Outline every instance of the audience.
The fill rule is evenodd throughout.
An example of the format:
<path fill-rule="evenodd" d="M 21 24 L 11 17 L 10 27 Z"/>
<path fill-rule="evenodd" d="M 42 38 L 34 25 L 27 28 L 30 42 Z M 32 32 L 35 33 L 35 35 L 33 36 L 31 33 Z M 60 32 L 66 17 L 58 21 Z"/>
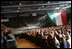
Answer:
<path fill-rule="evenodd" d="M 71 26 L 69 25 L 65 25 L 63 26 L 59 26 L 46 28 L 41 28 L 28 30 L 21 32 L 24 34 L 30 35 L 29 36 L 29 37 L 32 36 L 37 38 L 41 38 L 47 40 L 45 41 L 48 48 L 71 48 Z M 6 31 L 8 31 L 7 28 L 4 28 L 4 32 L 7 32 L 7 34 L 10 34 Z M 2 32 L 3 30 L 3 28 L 1 27 Z M 41 41 L 40 39 L 36 39 L 36 40 L 40 40 Z M 42 44 L 41 42 L 40 44 Z M 36 43 L 37 43 L 37 42 L 36 41 Z"/>
<path fill-rule="evenodd" d="M 38 38 L 39 37 L 45 39 L 46 39 L 47 46 L 50 48 L 71 48 L 71 29 L 69 25 L 65 25 L 63 26 L 58 26 L 54 27 L 44 28 L 32 29 L 27 32 L 27 30 L 25 33 Z"/>

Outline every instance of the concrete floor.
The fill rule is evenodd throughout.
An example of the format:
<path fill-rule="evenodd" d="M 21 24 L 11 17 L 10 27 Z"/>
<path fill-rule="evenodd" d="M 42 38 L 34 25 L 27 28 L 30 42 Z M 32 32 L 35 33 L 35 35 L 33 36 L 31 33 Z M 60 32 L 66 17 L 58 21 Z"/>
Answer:
<path fill-rule="evenodd" d="M 25 39 L 17 39 L 17 48 L 40 48 L 40 47 L 29 41 Z"/>

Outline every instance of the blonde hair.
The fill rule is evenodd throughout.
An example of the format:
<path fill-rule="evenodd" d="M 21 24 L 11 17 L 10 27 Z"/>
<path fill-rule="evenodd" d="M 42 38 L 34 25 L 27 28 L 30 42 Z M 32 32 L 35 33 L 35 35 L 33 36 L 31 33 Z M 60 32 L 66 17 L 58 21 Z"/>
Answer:
<path fill-rule="evenodd" d="M 61 37 L 61 41 L 64 42 L 66 42 L 66 39 L 63 37 Z"/>
<path fill-rule="evenodd" d="M 70 35 L 68 33 L 66 36 L 66 39 L 70 39 Z"/>

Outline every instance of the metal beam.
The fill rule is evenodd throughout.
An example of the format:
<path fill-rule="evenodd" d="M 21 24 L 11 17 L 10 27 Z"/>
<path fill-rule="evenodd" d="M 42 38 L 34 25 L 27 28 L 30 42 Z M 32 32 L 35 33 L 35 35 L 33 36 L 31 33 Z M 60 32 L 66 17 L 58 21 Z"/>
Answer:
<path fill-rule="evenodd" d="M 41 4 L 37 4 L 25 5 L 21 5 L 21 7 L 28 7 L 39 6 L 44 6 L 53 5 L 64 4 L 71 4 L 71 2 L 61 2 L 57 3 L 53 3 Z M 18 5 L 14 5 L 16 6 L 1 6 L 1 8 L 15 8 L 20 6 Z"/>
<path fill-rule="evenodd" d="M 25 11 L 25 10 L 17 12 L 18 11 L 10 12 L 1 12 L 1 14 L 13 13 L 22 13 L 26 12 L 24 13 L 29 12 L 36 12 L 47 11 L 58 11 L 60 9 L 43 9 L 39 10 L 31 10 Z"/>
<path fill-rule="evenodd" d="M 6 12 L 1 12 L 1 14 L 6 13 L 19 13 L 28 12 L 32 12 L 43 11 L 49 11 L 53 10 L 51 11 L 55 10 L 53 11 L 57 10 L 55 11 L 62 9 L 62 8 L 66 8 L 67 7 L 68 8 L 72 6 L 70 5 L 69 5 L 65 7 L 61 7 L 58 9 L 52 8 L 48 9 L 44 9 L 36 10 L 21 10 L 17 12 L 17 9 L 16 11 Z"/>

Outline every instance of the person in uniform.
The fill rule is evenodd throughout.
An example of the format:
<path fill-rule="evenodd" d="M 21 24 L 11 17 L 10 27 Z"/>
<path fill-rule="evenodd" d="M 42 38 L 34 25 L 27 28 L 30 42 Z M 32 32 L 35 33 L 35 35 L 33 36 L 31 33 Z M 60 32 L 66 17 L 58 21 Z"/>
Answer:
<path fill-rule="evenodd" d="M 11 33 L 11 30 L 8 29 L 5 25 L 1 24 L 1 41 L 5 41 L 1 44 L 3 48 L 4 47 L 4 48 L 16 48 L 17 47 L 17 42 L 16 42 L 15 36 Z M 11 44 L 11 43 L 13 43 Z M 14 44 L 12 45 L 12 44 Z M 4 40 L 3 40 L 4 39 Z"/>

